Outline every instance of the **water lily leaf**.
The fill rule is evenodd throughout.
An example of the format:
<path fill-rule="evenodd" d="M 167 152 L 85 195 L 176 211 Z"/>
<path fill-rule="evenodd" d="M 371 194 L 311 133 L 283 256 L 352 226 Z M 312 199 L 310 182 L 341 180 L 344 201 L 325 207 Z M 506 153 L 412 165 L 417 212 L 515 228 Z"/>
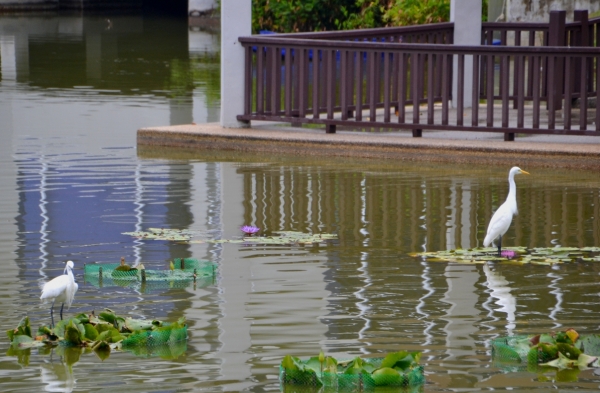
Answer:
<path fill-rule="evenodd" d="M 301 365 L 301 361 L 299 358 L 290 356 L 291 355 L 285 355 L 281 363 L 281 367 L 285 368 L 287 370 L 300 370 Z"/>
<path fill-rule="evenodd" d="M 581 350 L 587 354 L 593 356 L 600 356 L 600 335 L 586 335 L 581 337 L 579 341 L 581 342 Z"/>
<path fill-rule="evenodd" d="M 71 366 L 77 362 L 78 362 L 83 351 L 81 347 L 73 346 L 66 346 L 60 345 L 56 347 L 56 352 L 58 355 L 63 357 L 64 362 L 68 365 L 71 372 L 72 372 Z"/>
<path fill-rule="evenodd" d="M 401 351 L 399 352 L 391 353 L 385 356 L 385 357 L 381 364 L 381 367 L 398 368 L 404 370 L 408 368 L 415 363 L 413 356 L 407 351 Z"/>
<path fill-rule="evenodd" d="M 9 356 L 13 356 L 17 357 L 17 362 L 21 365 L 26 367 L 29 366 L 30 357 L 31 353 L 31 348 L 19 348 L 11 345 L 8 349 L 6 355 Z"/>
<path fill-rule="evenodd" d="M 99 319 L 109 323 L 113 325 L 116 328 L 120 330 L 125 326 L 125 319 L 122 317 L 118 316 L 111 310 L 110 309 L 106 309 L 106 311 L 99 314 Z"/>
<path fill-rule="evenodd" d="M 554 344 L 555 342 L 555 340 L 553 336 L 549 334 L 545 333 L 547 334 L 541 334 L 539 340 L 540 343 L 549 343 Z"/>
<path fill-rule="evenodd" d="M 431 251 L 418 253 L 411 253 L 410 256 L 421 258 L 429 262 L 441 262 L 466 263 L 470 264 L 477 263 L 495 262 L 513 264 L 529 264 L 550 266 L 562 263 L 571 263 L 576 261 L 587 262 L 600 262 L 600 255 L 593 255 L 600 252 L 600 248 L 596 247 L 589 247 L 583 248 L 569 247 L 539 248 L 528 249 L 525 247 L 507 247 L 502 249 L 503 256 L 497 257 L 497 248 L 487 248 L 478 248 L 445 250 L 434 252 Z"/>
<path fill-rule="evenodd" d="M 346 374 L 353 375 L 360 374 L 364 372 L 363 363 L 363 359 L 359 358 L 361 357 L 356 357 L 348 363 L 346 369 L 343 371 L 345 375 Z"/>
<path fill-rule="evenodd" d="M 96 328 L 92 325 L 88 323 L 84 325 L 85 331 L 85 338 L 89 340 L 94 341 L 97 339 L 99 333 L 98 332 Z"/>
<path fill-rule="evenodd" d="M 578 380 L 578 376 L 581 371 L 579 368 L 564 368 L 566 369 L 561 369 L 557 370 L 556 375 L 556 381 L 559 382 L 577 382 Z"/>
<path fill-rule="evenodd" d="M 551 249 L 556 253 L 557 252 L 563 252 L 568 251 L 566 252 L 574 251 L 578 251 L 581 249 L 574 247 L 555 247 Z"/>
<path fill-rule="evenodd" d="M 79 346 L 82 342 L 82 334 L 75 324 L 73 322 L 71 319 L 65 329 L 64 340 L 70 345 Z M 84 330 L 85 333 L 85 327 Z"/>
<path fill-rule="evenodd" d="M 560 343 L 560 342 L 556 344 L 559 351 L 562 354 L 568 358 L 572 360 L 576 360 L 581 354 L 581 351 L 572 345 L 565 343 Z"/>
<path fill-rule="evenodd" d="M 396 370 L 392 368 L 388 367 L 383 367 L 373 372 L 372 377 L 374 382 L 376 386 L 387 386 L 391 385 L 395 386 L 400 385 L 401 378 L 401 374 Z"/>
<path fill-rule="evenodd" d="M 29 344 L 35 342 L 35 341 L 32 337 L 25 335 L 14 335 L 12 339 L 11 343 L 18 347 L 20 346 L 23 347 L 25 346 L 20 344 Z"/>
<path fill-rule="evenodd" d="M 547 366 L 556 368 L 560 369 L 564 369 L 575 366 L 577 362 L 574 360 L 570 359 L 566 356 L 560 352 L 559 353 L 559 357 L 549 362 L 540 364 L 542 366 Z"/>
<path fill-rule="evenodd" d="M 582 369 L 585 368 L 592 367 L 594 363 L 598 360 L 598 357 L 592 356 L 583 353 L 581 354 L 580 354 L 577 360 L 577 366 Z"/>
<path fill-rule="evenodd" d="M 121 234 L 132 236 L 139 239 L 150 240 L 160 240 L 167 241 L 186 242 L 194 237 L 201 236 L 208 238 L 208 234 L 204 231 L 200 231 L 185 229 L 157 228 L 149 228 L 148 231 L 125 232 Z"/>
<path fill-rule="evenodd" d="M 286 355 L 282 361 L 281 366 L 285 371 L 285 382 L 295 384 L 301 381 L 318 387 L 322 386 L 322 382 L 316 371 L 305 365 L 299 358 Z"/>
<path fill-rule="evenodd" d="M 54 334 L 60 338 L 65 338 L 66 331 L 66 327 L 71 323 L 75 326 L 80 333 L 83 337 L 85 334 L 85 328 L 78 319 L 73 317 L 71 318 L 59 321 L 55 326 L 53 330 Z"/>
<path fill-rule="evenodd" d="M 128 330 L 132 332 L 138 330 L 147 330 L 151 329 L 155 326 L 153 322 L 155 321 L 135 319 L 128 317 L 126 318 L 125 319 L 125 326 Z"/>
<path fill-rule="evenodd" d="M 102 362 L 103 361 L 105 360 L 109 357 L 111 352 L 111 348 L 109 344 L 105 341 L 98 341 L 92 348 L 94 352 Z"/>
<path fill-rule="evenodd" d="M 98 325 L 96 327 L 98 331 L 99 335 L 97 337 L 97 341 L 106 341 L 110 343 L 115 343 L 124 339 L 124 337 L 120 333 L 114 326 L 106 324 Z"/>
<path fill-rule="evenodd" d="M 26 316 L 25 317 L 21 319 L 19 323 L 15 329 L 11 329 L 7 331 L 7 335 L 8 335 L 10 341 L 12 341 L 15 336 L 23 335 L 27 336 L 32 337 L 31 331 L 30 322 L 29 318 Z"/>
<path fill-rule="evenodd" d="M 587 257 L 580 258 L 585 262 L 600 262 L 600 256 L 596 256 L 596 257 L 585 258 Z"/>
<path fill-rule="evenodd" d="M 600 252 L 600 247 L 584 247 L 580 249 L 583 252 Z"/>
<path fill-rule="evenodd" d="M 320 361 L 318 356 L 316 357 L 312 357 L 307 360 L 303 363 L 305 367 L 314 371 L 318 373 L 322 373 L 321 372 L 322 363 Z"/>

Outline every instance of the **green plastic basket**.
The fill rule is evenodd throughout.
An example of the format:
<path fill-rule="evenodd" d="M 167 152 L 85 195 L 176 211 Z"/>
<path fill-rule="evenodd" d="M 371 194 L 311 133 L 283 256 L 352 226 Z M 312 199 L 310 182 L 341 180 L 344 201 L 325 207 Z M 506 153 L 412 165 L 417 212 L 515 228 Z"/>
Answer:
<path fill-rule="evenodd" d="M 123 349 L 142 346 L 149 347 L 175 343 L 187 340 L 187 325 L 171 324 L 164 323 L 163 326 L 150 330 L 139 331 L 131 334 L 122 342 Z"/>
<path fill-rule="evenodd" d="M 84 265 L 84 280 L 97 287 L 118 286 L 135 288 L 139 289 L 143 292 L 159 289 L 184 288 L 194 284 L 201 287 L 213 284 L 216 271 L 216 264 L 209 261 L 190 258 L 177 258 L 174 260 L 175 270 L 165 270 L 133 269 L 126 271 L 122 271 L 117 269 L 121 264 L 88 264 Z"/>
<path fill-rule="evenodd" d="M 411 392 L 416 392 L 420 391 L 420 387 L 425 383 L 424 370 L 424 366 L 417 366 L 403 373 L 400 371 L 400 377 L 391 378 L 386 380 L 379 379 L 377 385 L 369 374 L 347 374 L 340 372 L 335 373 L 323 371 L 321 380 L 325 391 L 361 392 L 384 388 L 399 388 L 392 391 Z M 296 391 L 288 389 L 290 386 L 311 387 L 318 387 L 319 383 L 316 374 L 312 375 L 307 375 L 307 373 L 299 373 L 279 366 L 279 379 L 285 391 Z M 369 358 L 364 360 L 379 369 L 384 358 Z"/>

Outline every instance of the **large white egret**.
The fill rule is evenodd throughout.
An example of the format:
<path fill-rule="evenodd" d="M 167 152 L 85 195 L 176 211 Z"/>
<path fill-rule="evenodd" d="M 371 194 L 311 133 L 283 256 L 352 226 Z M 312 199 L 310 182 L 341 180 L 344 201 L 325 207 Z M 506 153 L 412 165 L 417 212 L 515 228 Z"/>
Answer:
<path fill-rule="evenodd" d="M 53 312 L 54 303 L 58 301 L 62 303 L 60 313 L 61 320 L 63 319 L 62 314 L 64 305 L 67 304 L 67 309 L 69 309 L 71 305 L 79 285 L 75 281 L 72 271 L 74 264 L 71 260 L 66 263 L 63 275 L 56 277 L 44 285 L 42 289 L 41 300 L 47 300 L 52 299 L 52 305 L 50 311 L 52 323 L 54 327 Z"/>
<path fill-rule="evenodd" d="M 498 256 L 501 256 L 501 249 L 502 237 L 507 231 L 514 215 L 518 214 L 516 195 L 516 185 L 513 177 L 518 174 L 525 174 L 529 175 L 529 173 L 515 166 L 509 172 L 508 181 L 509 179 L 509 192 L 506 200 L 496 211 L 493 215 L 488 227 L 487 233 L 483 243 L 484 247 L 488 247 L 495 239 L 498 239 Z"/>

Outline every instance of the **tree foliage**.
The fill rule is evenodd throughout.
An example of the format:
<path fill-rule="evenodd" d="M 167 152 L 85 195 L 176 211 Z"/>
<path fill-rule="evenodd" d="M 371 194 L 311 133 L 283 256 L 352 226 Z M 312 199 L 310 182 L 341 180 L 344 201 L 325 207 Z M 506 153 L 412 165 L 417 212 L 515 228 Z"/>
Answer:
<path fill-rule="evenodd" d="M 449 20 L 450 12 L 450 0 L 253 0 L 253 32 L 257 33 L 261 30 L 268 30 L 278 32 L 297 32 L 335 30 L 411 25 L 444 22 Z M 487 13 L 487 0 L 483 0 L 483 21 Z"/>

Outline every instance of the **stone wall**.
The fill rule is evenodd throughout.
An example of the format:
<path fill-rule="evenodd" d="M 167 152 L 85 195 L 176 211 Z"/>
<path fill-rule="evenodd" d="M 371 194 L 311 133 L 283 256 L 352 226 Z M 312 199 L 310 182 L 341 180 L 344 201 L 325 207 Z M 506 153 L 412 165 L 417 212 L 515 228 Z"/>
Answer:
<path fill-rule="evenodd" d="M 567 14 L 567 22 L 573 21 L 573 11 L 578 10 L 588 10 L 590 14 L 600 11 L 600 1 L 596 0 L 504 0 L 506 21 L 509 22 L 549 22 L 549 11 L 560 10 L 565 10 Z"/>

